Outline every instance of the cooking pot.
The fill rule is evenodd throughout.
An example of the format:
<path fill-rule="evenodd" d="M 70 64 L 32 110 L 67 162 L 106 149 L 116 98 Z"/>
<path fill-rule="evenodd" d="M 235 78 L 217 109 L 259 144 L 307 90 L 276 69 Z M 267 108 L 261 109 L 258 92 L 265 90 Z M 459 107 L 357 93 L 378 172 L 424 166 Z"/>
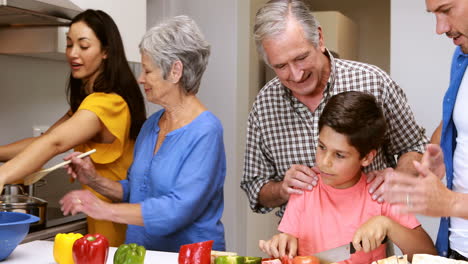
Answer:
<path fill-rule="evenodd" d="M 24 190 L 24 186 L 21 184 L 5 184 L 3 190 L 3 195 L 23 195 L 25 194 Z"/>
<path fill-rule="evenodd" d="M 45 200 L 35 197 L 24 195 L 2 195 L 0 198 L 0 211 L 17 212 L 25 213 L 33 215 L 39 217 L 40 219 L 39 221 L 31 224 L 30 229 L 34 231 L 45 227 L 46 221 L 46 217 L 47 203 Z"/>

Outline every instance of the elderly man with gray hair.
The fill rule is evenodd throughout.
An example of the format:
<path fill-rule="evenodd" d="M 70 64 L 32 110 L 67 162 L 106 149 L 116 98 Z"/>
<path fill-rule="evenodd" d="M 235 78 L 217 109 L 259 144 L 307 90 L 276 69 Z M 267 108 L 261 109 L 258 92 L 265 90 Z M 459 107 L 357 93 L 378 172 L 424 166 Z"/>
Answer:
<path fill-rule="evenodd" d="M 381 200 L 383 175 L 395 169 L 417 175 L 411 161 L 420 159 L 427 139 L 424 132 L 416 122 L 403 91 L 385 72 L 375 66 L 358 62 L 334 58 L 326 48 L 321 27 L 310 10 L 302 0 L 272 0 L 267 3 L 257 12 L 254 29 L 254 35 L 258 51 L 268 65 L 273 69 L 277 76 L 266 84 L 258 94 L 249 115 L 247 129 L 247 139 L 244 164 L 244 174 L 240 185 L 249 198 L 251 208 L 254 212 L 267 213 L 279 206 L 278 216 L 282 216 L 290 194 L 300 194 L 316 185 L 320 171 L 314 167 L 318 136 L 318 120 L 327 102 L 333 95 L 347 91 L 361 91 L 373 94 L 383 109 L 389 128 L 384 145 L 378 152 L 372 164 L 364 169 L 368 174 L 373 199 Z M 347 154 L 336 152 L 335 162 L 346 162 Z M 333 175 L 333 170 L 325 172 Z"/>
<path fill-rule="evenodd" d="M 69 169 L 71 174 L 82 183 L 88 185 L 102 195 L 111 199 L 115 203 L 107 203 L 98 199 L 88 191 L 75 191 L 68 194 L 62 199 L 64 214 L 82 212 L 94 218 L 128 224 L 125 243 L 137 243 L 149 249 L 174 252 L 178 252 L 181 245 L 214 239 L 213 250 L 225 250 L 224 228 L 221 219 L 224 205 L 223 190 L 226 171 L 226 163 L 223 139 L 223 130 L 220 120 L 203 105 L 196 95 L 210 55 L 210 47 L 193 20 L 185 16 L 177 16 L 150 29 L 144 36 L 140 44 L 143 70 L 138 80 L 143 85 L 147 100 L 164 108 L 150 116 L 141 129 L 135 144 L 134 161 L 128 172 L 128 179 L 117 182 L 109 180 L 97 174 L 89 160 L 73 158 Z M 78 198 L 82 203 L 74 203 Z"/>

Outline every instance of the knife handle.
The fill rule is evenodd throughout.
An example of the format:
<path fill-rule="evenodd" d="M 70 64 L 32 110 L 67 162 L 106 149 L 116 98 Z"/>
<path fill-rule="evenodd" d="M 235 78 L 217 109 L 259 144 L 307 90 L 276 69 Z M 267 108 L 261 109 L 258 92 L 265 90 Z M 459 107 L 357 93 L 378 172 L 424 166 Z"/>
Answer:
<path fill-rule="evenodd" d="M 352 242 L 350 242 L 350 254 L 352 254 L 356 253 L 356 249 L 354 247 Z M 388 242 L 388 238 L 389 237 L 385 236 L 381 243 L 382 244 L 386 243 Z M 362 247 L 362 242 L 360 243 L 361 245 Z"/>

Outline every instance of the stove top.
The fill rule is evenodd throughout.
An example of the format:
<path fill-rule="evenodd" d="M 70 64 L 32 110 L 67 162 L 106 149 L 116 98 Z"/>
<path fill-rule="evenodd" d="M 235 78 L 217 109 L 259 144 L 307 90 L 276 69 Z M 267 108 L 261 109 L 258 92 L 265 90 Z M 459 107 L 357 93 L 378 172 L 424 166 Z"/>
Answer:
<path fill-rule="evenodd" d="M 78 220 L 85 219 L 86 215 L 81 213 L 74 215 L 72 215 L 64 216 L 60 208 L 56 207 L 48 207 L 47 210 L 47 217 L 46 224 L 45 228 L 47 228 L 67 223 L 72 222 Z"/>

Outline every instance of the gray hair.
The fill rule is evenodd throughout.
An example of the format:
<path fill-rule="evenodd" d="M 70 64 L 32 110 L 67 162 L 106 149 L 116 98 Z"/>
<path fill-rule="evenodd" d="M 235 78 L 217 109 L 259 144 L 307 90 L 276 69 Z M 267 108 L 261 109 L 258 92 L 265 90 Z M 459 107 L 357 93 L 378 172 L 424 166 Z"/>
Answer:
<path fill-rule="evenodd" d="M 193 20 L 187 16 L 181 15 L 172 18 L 153 27 L 146 32 L 139 45 L 140 52 L 150 56 L 154 65 L 158 65 L 162 72 L 163 79 L 167 78 L 174 62 L 181 61 L 183 65 L 183 73 L 180 81 L 183 88 L 189 94 L 195 94 L 199 91 L 200 82 L 207 65 L 210 52 L 210 45 L 204 38 L 199 28 Z"/>
<path fill-rule="evenodd" d="M 255 20 L 254 31 L 254 36 L 258 53 L 262 56 L 264 61 L 269 65 L 267 57 L 263 48 L 262 42 L 264 39 L 274 37 L 279 35 L 285 31 L 289 19 L 293 18 L 297 20 L 302 27 L 305 33 L 305 38 L 316 47 L 318 47 L 319 41 L 319 33 L 318 31 L 319 23 L 314 16 L 312 12 L 304 2 L 300 0 L 271 0 L 258 10 Z"/>

